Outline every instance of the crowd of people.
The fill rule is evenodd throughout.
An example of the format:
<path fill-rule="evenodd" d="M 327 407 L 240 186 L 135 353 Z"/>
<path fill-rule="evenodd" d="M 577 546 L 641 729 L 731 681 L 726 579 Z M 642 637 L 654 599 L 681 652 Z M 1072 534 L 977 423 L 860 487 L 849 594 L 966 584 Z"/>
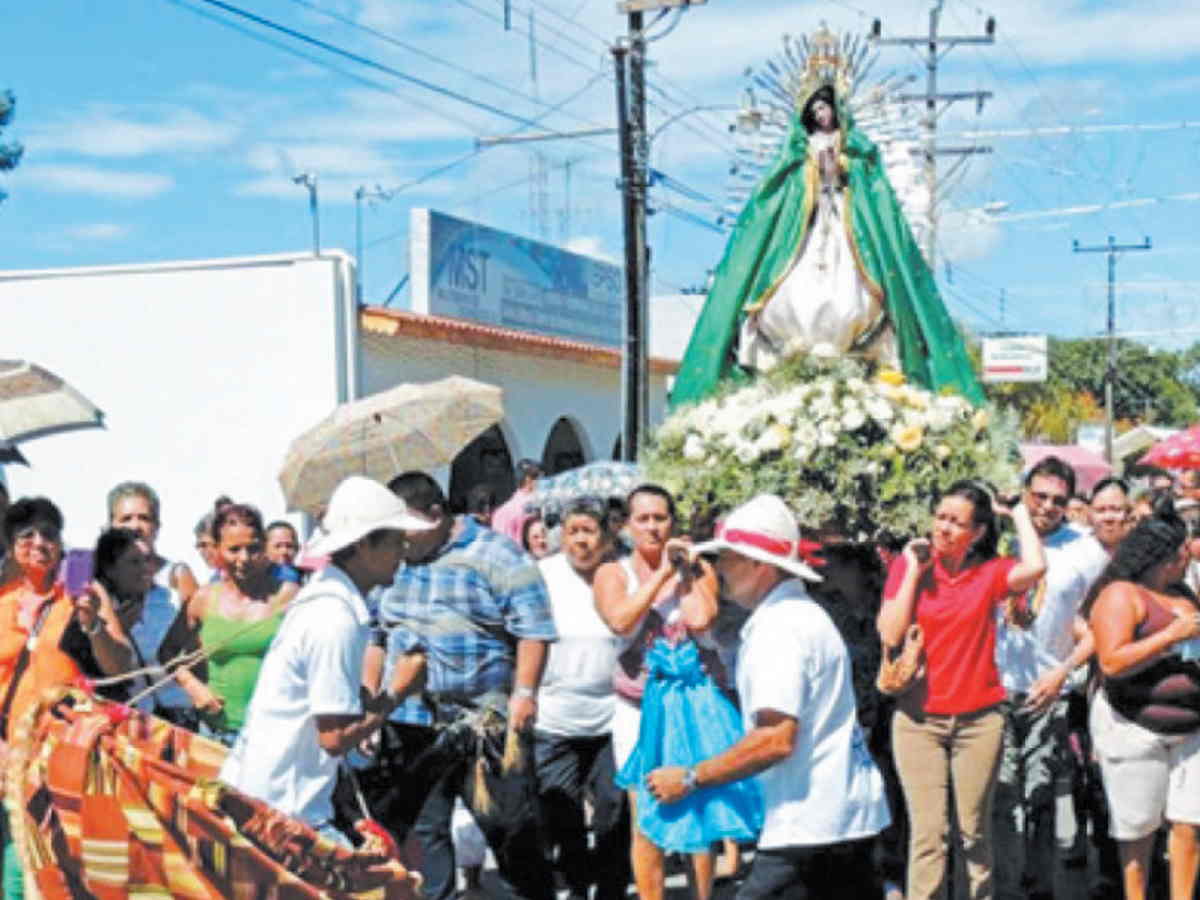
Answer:
<path fill-rule="evenodd" d="M 870 598 L 883 647 L 918 659 L 904 684 L 889 689 L 890 740 L 877 741 L 860 725 L 859 655 L 807 588 L 827 565 L 781 498 L 764 494 L 725 514 L 711 539 L 696 545 L 680 534 L 670 492 L 641 484 L 618 506 L 605 498 L 575 497 L 549 522 L 529 510 L 540 469 L 522 460 L 514 496 L 501 506 L 491 488 L 474 489 L 457 515 L 436 480 L 421 471 L 400 472 L 386 485 L 352 476 L 331 495 L 318 530 L 305 544 L 288 522 L 265 523 L 255 506 L 220 497 L 195 526 L 196 549 L 212 571 L 198 574 L 157 552 L 161 502 L 151 486 L 129 481 L 110 490 L 95 548 L 64 550 L 62 512 L 44 496 L 10 500 L 0 481 L 3 551 L 0 590 L 0 737 L 6 741 L 49 686 L 80 684 L 226 745 L 222 780 L 350 846 L 365 815 L 382 825 L 422 872 L 427 897 L 448 900 L 458 892 L 463 807 L 492 853 L 504 895 L 547 900 L 562 889 L 575 898 L 663 897 L 671 857 L 680 858 L 692 897 L 708 900 L 718 877 L 738 878 L 738 897 L 1054 897 L 1056 871 L 1087 861 L 1091 839 L 1110 896 L 1146 897 L 1164 854 L 1171 898 L 1192 897 L 1200 864 L 1200 610 L 1194 590 L 1200 577 L 1200 484 L 1152 483 L 1143 512 L 1127 482 L 1104 478 L 1074 511 L 1075 472 L 1052 456 L 1030 469 L 1019 497 L 1003 497 L 980 481 L 959 482 L 933 501 L 928 534 L 913 538 L 887 563 L 882 596 Z M 17 853 L 5 841 L 4 896 L 23 896 Z M 900 841 L 900 866 L 888 865 L 887 845 Z"/>

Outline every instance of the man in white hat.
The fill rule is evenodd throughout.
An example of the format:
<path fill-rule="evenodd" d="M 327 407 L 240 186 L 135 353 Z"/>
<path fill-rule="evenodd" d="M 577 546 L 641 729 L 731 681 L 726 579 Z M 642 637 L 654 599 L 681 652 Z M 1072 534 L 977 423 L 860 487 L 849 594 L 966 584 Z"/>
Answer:
<path fill-rule="evenodd" d="M 716 565 L 727 597 L 752 612 L 742 629 L 736 667 L 736 681 L 747 734 L 730 749 L 691 768 L 665 767 L 647 775 L 650 790 L 663 803 L 674 803 L 694 791 L 758 775 L 763 792 L 765 817 L 752 870 L 738 893 L 738 900 L 783 896 L 842 897 L 880 896 L 870 854 L 873 839 L 890 821 L 882 779 L 866 747 L 857 719 L 850 659 L 840 634 L 824 610 L 809 597 L 801 579 L 820 581 L 820 577 L 804 560 L 816 562 L 790 511 L 780 497 L 762 494 L 736 509 L 718 526 L 715 539 L 694 548 L 694 554 L 720 551 Z"/>
<path fill-rule="evenodd" d="M 330 564 L 317 574 L 288 606 L 283 622 L 263 662 L 244 727 L 221 770 L 220 779 L 283 812 L 303 820 L 326 835 L 345 843 L 346 839 L 332 823 L 334 812 L 332 797 L 338 773 L 338 758 L 379 728 L 404 697 L 392 687 L 374 697 L 364 698 L 362 688 L 363 659 L 372 629 L 364 597 L 372 588 L 390 584 L 406 550 L 407 532 L 432 530 L 433 522 L 408 510 L 405 503 L 380 483 L 354 475 L 335 488 L 322 523 L 324 533 L 307 548 L 312 556 L 330 556 Z"/>

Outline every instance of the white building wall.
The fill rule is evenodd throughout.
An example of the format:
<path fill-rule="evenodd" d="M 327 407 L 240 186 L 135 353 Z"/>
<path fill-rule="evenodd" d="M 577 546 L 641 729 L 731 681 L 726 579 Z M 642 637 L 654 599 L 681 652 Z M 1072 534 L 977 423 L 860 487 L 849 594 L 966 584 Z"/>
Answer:
<path fill-rule="evenodd" d="M 163 506 L 160 551 L 199 565 L 192 549 L 192 527 L 220 493 L 258 505 L 269 519 L 285 512 L 276 477 L 291 439 L 326 415 L 353 386 L 353 357 L 344 341 L 353 267 L 345 256 L 334 254 L 323 257 L 295 256 L 90 269 L 0 273 L 0 358 L 28 359 L 55 371 L 105 411 L 107 428 L 56 435 L 22 445 L 31 467 L 7 466 L 11 495 L 45 494 L 64 510 L 67 544 L 90 546 L 105 523 L 105 494 L 115 483 L 128 479 L 147 481 L 159 492 Z"/>
<path fill-rule="evenodd" d="M 192 527 L 220 493 L 258 506 L 269 520 L 286 512 L 277 477 L 290 441 L 329 413 L 340 402 L 403 383 L 463 374 L 504 388 L 507 415 L 501 424 L 513 459 L 540 456 L 554 423 L 563 415 L 573 420 L 587 460 L 610 459 L 620 428 L 620 372 L 614 367 L 410 338 L 358 333 L 357 315 L 351 305 L 353 268 L 350 258 L 335 252 L 315 258 L 308 254 L 110 267 L 0 273 L 0 358 L 31 360 L 56 372 L 105 411 L 107 428 L 56 435 L 22 445 L 32 467 L 6 466 L 11 495 L 45 494 L 63 509 L 68 545 L 90 546 L 106 522 L 105 495 L 122 480 L 148 481 L 159 493 L 163 504 L 159 551 L 204 571 L 193 551 Z M 661 421 L 665 404 L 665 377 L 651 375 L 651 423 Z M 448 467 L 434 474 L 447 484 Z"/>
<path fill-rule="evenodd" d="M 587 460 L 610 459 L 620 430 L 620 372 L 616 368 L 495 350 L 476 348 L 405 336 L 391 337 L 366 333 L 362 334 L 361 385 L 364 395 L 404 382 L 430 380 L 453 374 L 468 376 L 503 388 L 506 416 L 501 425 L 513 459 L 524 457 L 540 459 L 547 439 L 556 421 L 564 415 L 574 423 Z M 651 421 L 661 421 L 665 405 L 665 378 L 660 375 L 651 375 Z M 445 472 L 437 474 L 445 485 Z"/>

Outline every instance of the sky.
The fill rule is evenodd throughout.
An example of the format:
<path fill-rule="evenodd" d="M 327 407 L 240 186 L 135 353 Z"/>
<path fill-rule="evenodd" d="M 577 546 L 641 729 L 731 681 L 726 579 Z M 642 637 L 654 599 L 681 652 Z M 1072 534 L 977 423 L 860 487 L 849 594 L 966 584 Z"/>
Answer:
<path fill-rule="evenodd" d="M 613 127 L 616 111 L 609 46 L 627 27 L 613 0 L 511 0 L 505 28 L 505 0 L 240 0 L 236 8 L 294 32 L 289 35 L 206 0 L 43 0 L 6 9 L 0 84 L 17 95 L 16 118 L 2 136 L 25 144 L 24 162 L 0 180 L 0 271 L 303 251 L 312 245 L 308 193 L 291 179 L 305 171 L 317 175 L 321 247 L 355 252 L 356 190 L 362 189 L 364 300 L 386 303 L 407 272 L 408 209 L 425 206 L 618 261 L 623 250 L 617 143 L 613 135 L 477 149 L 478 137 Z M 1096 336 L 1105 330 L 1106 256 L 1072 252 L 1072 245 L 1152 242 L 1152 251 L 1123 253 L 1118 262 L 1117 331 L 1171 348 L 1200 340 L 1200 236 L 1200 9 L 1157 0 L 1044 4 L 1035 14 L 1024 0 L 945 0 L 941 13 L 943 35 L 980 35 L 989 16 L 996 19 L 996 43 L 948 50 L 938 70 L 940 89 L 994 92 L 978 113 L 974 103 L 954 104 L 938 120 L 945 145 L 990 144 L 944 182 L 937 273 L 950 313 L 975 333 L 1026 331 L 1069 337 Z M 649 230 L 655 295 L 700 287 L 727 240 L 716 222 L 731 184 L 732 122 L 747 83 L 745 73 L 780 52 L 783 34 L 808 34 L 821 25 L 862 34 L 878 16 L 885 37 L 926 33 L 929 2 L 800 2 L 796 0 L 711 0 L 653 25 L 649 74 L 651 165 L 682 187 L 653 189 Z M 924 78 L 923 61 L 907 47 L 884 47 L 873 71 Z M 404 289 L 389 302 L 405 306 Z"/>

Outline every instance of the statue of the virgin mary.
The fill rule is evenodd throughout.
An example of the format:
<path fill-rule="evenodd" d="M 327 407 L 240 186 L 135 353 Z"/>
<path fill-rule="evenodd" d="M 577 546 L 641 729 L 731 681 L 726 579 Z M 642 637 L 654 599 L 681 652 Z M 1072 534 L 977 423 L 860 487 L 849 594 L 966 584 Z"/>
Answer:
<path fill-rule="evenodd" d="M 827 345 L 837 352 L 858 354 L 901 369 L 911 381 L 934 390 L 952 388 L 978 404 L 984 395 L 968 359 L 963 342 L 940 297 L 932 273 L 920 251 L 887 176 L 878 148 L 854 123 L 847 100 L 854 87 L 855 54 L 824 28 L 804 43 L 805 56 L 787 87 L 793 102 L 789 132 L 778 157 L 751 194 L 735 226 L 685 354 L 671 397 L 673 407 L 708 396 L 723 377 L 768 369 L 785 357 Z"/>

